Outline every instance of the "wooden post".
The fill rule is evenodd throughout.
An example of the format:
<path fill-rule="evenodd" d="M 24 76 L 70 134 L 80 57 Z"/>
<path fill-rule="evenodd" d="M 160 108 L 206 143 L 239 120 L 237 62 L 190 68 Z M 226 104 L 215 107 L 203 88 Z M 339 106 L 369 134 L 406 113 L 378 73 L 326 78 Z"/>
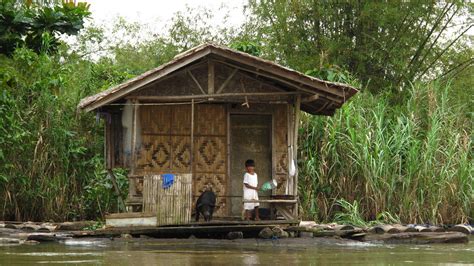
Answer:
<path fill-rule="evenodd" d="M 209 60 L 208 63 L 208 94 L 214 94 L 215 88 L 215 71 L 214 62 L 211 60 Z M 213 98 L 209 98 L 209 100 L 213 100 Z"/>
<path fill-rule="evenodd" d="M 133 197 L 136 193 L 136 183 L 135 185 L 136 177 L 136 151 L 137 131 L 138 109 L 139 103 L 138 105 L 138 100 L 132 100 L 133 107 L 132 114 L 132 121 L 131 148 L 130 175 L 132 178 L 129 177 L 129 199 Z"/>
<path fill-rule="evenodd" d="M 215 84 L 214 85 L 215 77 L 215 73 L 214 62 L 210 60 L 208 62 L 208 94 L 214 94 Z"/>
<path fill-rule="evenodd" d="M 292 153 L 293 145 L 293 123 L 292 125 L 293 119 L 293 109 L 291 105 L 287 105 L 287 150 L 288 162 L 288 166 L 290 166 L 293 159 Z M 290 195 L 293 193 L 293 179 L 290 175 L 290 167 L 288 167 L 288 176 L 286 184 L 286 189 L 285 194 Z"/>
<path fill-rule="evenodd" d="M 108 121 L 107 117 L 104 117 L 104 125 L 105 123 L 104 130 L 104 139 L 105 137 L 104 146 L 104 154 L 106 170 L 111 169 L 112 167 L 110 152 L 111 140 L 111 130 L 112 132 L 111 126 L 108 122 L 107 119 Z"/>
<path fill-rule="evenodd" d="M 298 170 L 297 159 L 298 141 L 298 137 L 299 121 L 301 100 L 301 96 L 300 94 L 296 96 L 295 111 L 294 127 L 293 144 L 293 158 L 295 163 L 296 171 L 294 178 L 294 194 L 297 199 L 298 199 Z M 294 213 L 295 217 L 298 217 L 298 203 L 296 203 Z"/>
<path fill-rule="evenodd" d="M 194 111 L 195 107 L 194 100 L 193 98 L 191 101 L 191 128 L 190 153 L 190 161 L 191 171 L 191 175 L 193 175 L 194 171 L 194 131 Z"/>

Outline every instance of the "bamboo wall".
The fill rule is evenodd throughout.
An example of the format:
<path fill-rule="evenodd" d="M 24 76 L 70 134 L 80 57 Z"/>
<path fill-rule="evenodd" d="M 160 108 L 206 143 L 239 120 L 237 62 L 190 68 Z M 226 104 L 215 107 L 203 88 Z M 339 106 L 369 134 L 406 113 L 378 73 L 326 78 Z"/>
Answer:
<path fill-rule="evenodd" d="M 217 204 L 215 216 L 227 216 L 229 212 L 230 197 L 228 170 L 227 142 L 228 136 L 227 126 L 228 112 L 235 113 L 243 112 L 272 114 L 273 120 L 273 178 L 277 179 L 278 187 L 273 193 L 279 195 L 286 194 L 288 175 L 288 105 L 253 105 L 248 109 L 238 105 L 233 107 L 226 104 L 195 104 L 195 111 L 193 169 L 191 169 L 191 105 L 182 105 L 144 105 L 139 107 L 139 116 L 141 127 L 141 146 L 138 148 L 135 175 L 138 176 L 136 186 L 136 197 L 142 197 L 144 189 L 143 176 L 153 174 L 159 175 L 164 173 L 183 174 L 193 174 L 192 197 L 193 206 L 197 198 L 206 189 L 211 188 L 217 194 Z"/>
<path fill-rule="evenodd" d="M 136 163 L 129 162 L 131 156 L 114 147 L 115 167 L 121 161 L 116 157 L 123 158 L 122 165 L 128 167 L 135 166 L 134 177 L 136 181 L 130 197 L 139 198 L 143 196 L 143 176 L 151 174 L 159 175 L 164 173 L 185 174 L 193 174 L 193 205 L 201 192 L 211 187 L 217 196 L 216 216 L 227 216 L 229 212 L 230 181 L 228 175 L 229 168 L 228 155 L 228 114 L 236 112 L 260 113 L 272 115 L 273 134 L 272 139 L 272 175 L 278 182 L 278 187 L 272 194 L 288 194 L 287 186 L 290 185 L 290 192 L 292 182 L 288 182 L 288 157 L 289 135 L 291 124 L 289 108 L 290 104 L 276 104 L 250 103 L 250 108 L 241 106 L 242 99 L 221 99 L 212 103 L 203 103 L 195 104 L 194 129 L 194 143 L 191 145 L 191 104 L 161 105 L 140 105 L 138 109 L 138 123 L 141 127 L 140 134 L 141 142 L 137 148 Z M 129 96 L 145 96 L 194 95 L 202 93 L 196 84 L 184 70 L 171 78 L 149 85 Z M 238 72 L 220 93 L 241 92 L 276 92 L 281 90 L 268 83 L 259 82 L 243 73 Z M 204 89 L 207 87 L 207 64 L 188 69 Z M 216 64 L 216 88 L 220 87 L 233 70 L 221 64 Z M 264 99 L 255 98 L 249 99 L 255 101 L 276 101 L 291 102 L 294 98 L 287 96 L 278 97 L 268 96 Z M 114 143 L 123 143 L 123 134 L 112 134 L 115 138 Z M 119 121 L 110 130 L 120 132 Z M 194 151 L 191 157 L 191 146 Z"/>
<path fill-rule="evenodd" d="M 227 178 L 226 172 L 227 168 L 227 138 L 225 105 L 207 104 L 195 106 L 194 153 L 194 169 L 191 169 L 191 105 L 161 106 L 141 106 L 140 111 L 140 122 L 142 126 L 142 144 L 138 152 L 136 171 L 138 175 L 172 173 L 179 174 L 193 173 L 193 203 L 201 193 L 208 188 L 212 188 L 218 197 L 216 216 L 225 215 L 227 202 L 226 196 Z M 138 192 L 142 186 L 138 185 Z"/>
<path fill-rule="evenodd" d="M 192 174 L 179 174 L 175 176 L 173 185 L 169 188 L 165 189 L 162 188 L 162 179 L 161 175 L 144 175 L 143 196 L 143 211 L 149 213 L 153 213 L 157 215 L 157 225 L 169 225 L 188 224 L 191 222 L 192 208 Z"/>

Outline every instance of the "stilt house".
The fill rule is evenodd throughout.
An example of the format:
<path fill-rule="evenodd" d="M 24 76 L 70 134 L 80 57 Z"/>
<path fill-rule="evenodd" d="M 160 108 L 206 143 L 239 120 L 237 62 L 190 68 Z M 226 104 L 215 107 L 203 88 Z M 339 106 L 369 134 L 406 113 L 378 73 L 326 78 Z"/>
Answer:
<path fill-rule="evenodd" d="M 278 186 L 271 191 L 260 194 L 261 206 L 271 208 L 276 218 L 293 219 L 297 217 L 298 196 L 297 145 L 300 110 L 313 115 L 331 115 L 356 93 L 356 89 L 348 85 L 324 81 L 298 72 L 269 61 L 219 45 L 206 43 L 179 54 L 171 61 L 112 88 L 81 100 L 78 109 L 87 112 L 95 111 L 105 118 L 106 156 L 106 165 L 109 170 L 118 167 L 129 169 L 129 194 L 126 202 L 129 211 L 158 214 L 158 224 L 185 224 L 190 222 L 193 203 L 205 189 L 212 189 L 217 195 L 217 204 L 214 216 L 223 219 L 241 217 L 244 165 L 245 159 L 255 159 L 260 184 L 275 178 Z M 174 184 L 168 189 L 163 188 L 163 174 L 174 174 Z"/>

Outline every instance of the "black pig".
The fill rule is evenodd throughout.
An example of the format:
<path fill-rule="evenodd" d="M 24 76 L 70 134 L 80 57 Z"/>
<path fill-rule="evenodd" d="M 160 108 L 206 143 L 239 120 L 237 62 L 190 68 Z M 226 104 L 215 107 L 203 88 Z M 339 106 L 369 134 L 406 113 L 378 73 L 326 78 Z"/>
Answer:
<path fill-rule="evenodd" d="M 201 213 L 204 217 L 205 222 L 211 221 L 216 202 L 216 196 L 214 192 L 210 191 L 204 191 L 199 197 L 196 203 L 196 221 L 199 221 L 199 217 Z"/>

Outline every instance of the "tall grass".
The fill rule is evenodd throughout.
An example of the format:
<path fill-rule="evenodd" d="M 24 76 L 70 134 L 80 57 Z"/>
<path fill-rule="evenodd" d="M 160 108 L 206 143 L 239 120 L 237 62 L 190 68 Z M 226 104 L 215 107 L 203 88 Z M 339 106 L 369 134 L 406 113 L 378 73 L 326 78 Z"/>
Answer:
<path fill-rule="evenodd" d="M 111 210 L 116 210 L 116 203 L 110 181 L 104 172 L 102 153 L 103 141 L 103 125 L 95 122 L 91 115 L 76 114 L 76 106 L 79 99 L 99 87 L 107 80 L 101 77 L 101 66 L 62 55 L 55 56 L 39 55 L 27 49 L 17 49 L 12 59 L 0 56 L 0 220 L 67 220 L 96 218 Z M 125 188 L 125 178 L 122 174 L 120 184 Z"/>
<path fill-rule="evenodd" d="M 368 93 L 361 93 L 353 100 L 330 118 L 303 115 L 300 131 L 300 183 L 302 195 L 302 209 L 307 217 L 325 221 L 332 220 L 341 207 L 337 200 L 344 199 L 349 202 L 357 201 L 363 218 L 367 220 L 375 220 L 379 214 L 393 214 L 404 222 L 419 223 L 452 223 L 465 222 L 473 217 L 474 199 L 474 185 L 472 153 L 472 120 L 466 106 L 460 106 L 450 100 L 449 95 L 450 89 L 449 85 L 429 84 L 416 84 L 409 89 L 408 96 L 402 104 L 394 104 L 388 95 L 374 96 Z"/>

